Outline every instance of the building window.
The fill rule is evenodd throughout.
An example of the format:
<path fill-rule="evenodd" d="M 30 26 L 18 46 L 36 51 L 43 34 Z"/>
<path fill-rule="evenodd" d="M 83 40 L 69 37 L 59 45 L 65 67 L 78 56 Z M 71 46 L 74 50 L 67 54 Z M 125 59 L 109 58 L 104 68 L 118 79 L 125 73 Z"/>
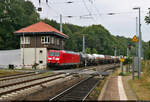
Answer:
<path fill-rule="evenodd" d="M 63 40 L 62 41 L 62 46 L 66 45 L 65 44 Z"/>
<path fill-rule="evenodd" d="M 60 43 L 59 38 L 57 38 L 56 41 L 57 41 L 56 44 L 59 45 Z"/>
<path fill-rule="evenodd" d="M 54 44 L 54 37 L 51 37 L 51 43 Z"/>
<path fill-rule="evenodd" d="M 21 37 L 21 44 L 30 44 L 30 37 Z"/>
<path fill-rule="evenodd" d="M 57 40 L 58 39 L 54 38 L 54 44 L 57 45 Z"/>
<path fill-rule="evenodd" d="M 50 36 L 42 36 L 41 39 L 41 43 L 44 44 L 50 44 Z"/>

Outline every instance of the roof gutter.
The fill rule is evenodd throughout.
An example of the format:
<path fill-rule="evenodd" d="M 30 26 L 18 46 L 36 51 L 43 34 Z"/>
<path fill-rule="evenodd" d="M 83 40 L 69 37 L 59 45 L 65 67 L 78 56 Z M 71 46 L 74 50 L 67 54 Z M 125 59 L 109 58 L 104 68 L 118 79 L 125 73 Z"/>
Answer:
<path fill-rule="evenodd" d="M 49 34 L 52 35 L 56 35 L 67 39 L 70 38 L 66 35 L 64 35 L 54 32 L 24 32 L 19 33 L 15 32 L 13 33 L 16 34 L 18 36 L 20 36 L 24 34 L 23 33 L 25 34 L 23 35 L 34 35 L 34 34 L 45 35 Z"/>

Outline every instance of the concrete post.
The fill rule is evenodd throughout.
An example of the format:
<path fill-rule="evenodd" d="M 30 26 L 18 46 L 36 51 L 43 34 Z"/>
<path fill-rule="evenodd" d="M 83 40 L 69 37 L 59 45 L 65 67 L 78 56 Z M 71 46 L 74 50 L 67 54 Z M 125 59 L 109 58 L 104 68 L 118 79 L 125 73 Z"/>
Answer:
<path fill-rule="evenodd" d="M 63 32 L 62 27 L 62 14 L 60 14 L 60 32 Z"/>

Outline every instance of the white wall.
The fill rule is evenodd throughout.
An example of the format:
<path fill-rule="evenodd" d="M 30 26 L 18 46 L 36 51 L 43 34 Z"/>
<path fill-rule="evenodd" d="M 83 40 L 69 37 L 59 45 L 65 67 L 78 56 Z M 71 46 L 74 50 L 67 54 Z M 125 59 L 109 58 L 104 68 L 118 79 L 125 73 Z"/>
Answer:
<path fill-rule="evenodd" d="M 24 48 L 24 52 L 22 47 L 21 50 L 21 64 L 23 60 L 23 51 L 24 53 L 24 61 L 25 67 L 32 67 L 33 64 L 34 66 L 35 60 L 36 59 L 36 63 L 37 63 L 40 65 L 37 67 L 41 69 L 46 68 L 47 62 L 47 49 L 45 48 L 36 48 L 36 58 L 35 56 L 35 48 Z M 43 63 L 40 63 L 40 61 L 43 61 Z M 42 51 L 41 53 L 39 52 Z"/>
<path fill-rule="evenodd" d="M 21 65 L 21 50 L 19 49 L 15 49 L 17 50 L 0 50 L 0 68 L 7 68 L 9 64 L 13 64 L 18 66 Z"/>

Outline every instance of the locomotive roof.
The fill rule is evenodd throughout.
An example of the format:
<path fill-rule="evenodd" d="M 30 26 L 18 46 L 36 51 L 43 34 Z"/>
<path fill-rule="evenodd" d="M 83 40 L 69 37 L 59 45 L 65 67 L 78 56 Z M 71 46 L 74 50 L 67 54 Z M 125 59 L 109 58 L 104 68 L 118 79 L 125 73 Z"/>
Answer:
<path fill-rule="evenodd" d="M 53 27 L 41 21 L 35 24 L 33 24 L 31 25 L 26 27 L 14 32 L 14 33 L 19 35 L 26 34 L 24 35 L 29 34 L 53 34 L 57 35 L 61 37 L 68 38 L 68 36 L 63 33 L 59 31 Z"/>
<path fill-rule="evenodd" d="M 59 51 L 62 52 L 73 54 L 80 54 L 77 52 L 70 51 L 64 50 L 50 50 L 52 51 L 56 52 L 54 51 L 59 52 Z"/>
<path fill-rule="evenodd" d="M 78 52 L 68 51 L 64 51 L 67 53 L 76 54 L 80 54 Z"/>

